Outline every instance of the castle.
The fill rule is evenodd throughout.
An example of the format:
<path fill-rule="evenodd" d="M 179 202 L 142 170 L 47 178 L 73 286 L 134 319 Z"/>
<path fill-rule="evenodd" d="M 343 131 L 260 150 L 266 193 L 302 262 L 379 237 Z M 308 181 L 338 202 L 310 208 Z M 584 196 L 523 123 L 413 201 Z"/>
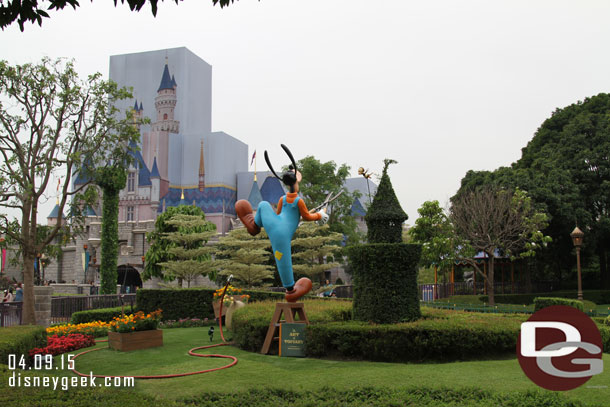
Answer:
<path fill-rule="evenodd" d="M 187 204 L 200 207 L 206 215 L 206 219 L 216 224 L 219 235 L 228 232 L 236 223 L 235 202 L 239 199 L 249 199 L 255 209 L 263 199 L 275 204 L 285 192 L 283 184 L 269 172 L 248 172 L 248 145 L 223 132 L 212 132 L 211 127 L 212 86 L 211 66 L 187 49 L 183 47 L 171 49 L 114 56 L 110 56 L 110 79 L 122 86 L 133 87 L 134 100 L 120 102 L 117 107 L 123 110 L 132 109 L 141 137 L 138 147 L 133 154 L 134 162 L 128 170 L 126 187 L 119 193 L 119 232 L 118 285 L 125 287 L 143 286 L 149 288 L 158 287 L 157 279 L 142 282 L 140 275 L 144 267 L 144 256 L 149 246 L 144 235 L 153 230 L 156 217 L 169 207 Z M 62 256 L 41 270 L 41 279 L 50 280 L 84 287 L 87 282 L 99 282 L 101 218 L 101 202 L 96 206 L 87 209 L 85 233 L 62 248 Z M 346 184 L 348 190 L 359 189 L 364 197 L 365 189 L 361 184 L 364 179 L 351 179 Z M 364 224 L 362 202 L 354 202 L 353 212 L 360 224 Z M 55 224 L 61 216 L 57 205 L 47 218 L 47 224 Z M 73 181 L 75 187 L 88 181 L 78 174 Z M 196 284 L 211 284 L 207 278 L 199 278 Z M 144 117 L 150 118 L 150 123 L 140 124 Z M 12 272 L 16 278 L 20 279 L 18 272 Z"/>

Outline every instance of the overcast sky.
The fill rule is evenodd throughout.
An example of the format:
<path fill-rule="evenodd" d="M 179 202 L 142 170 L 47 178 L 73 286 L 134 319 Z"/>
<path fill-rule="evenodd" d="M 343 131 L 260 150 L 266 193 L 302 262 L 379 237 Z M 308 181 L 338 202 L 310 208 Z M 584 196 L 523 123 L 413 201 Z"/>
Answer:
<path fill-rule="evenodd" d="M 528 1 L 334 0 L 240 0 L 224 10 L 207 0 L 185 0 L 178 5 L 171 1 L 160 4 L 157 18 L 153 18 L 148 5 L 139 13 L 130 12 L 125 4 L 114 8 L 111 0 L 82 1 L 80 9 L 55 12 L 40 27 L 28 24 L 22 34 L 16 24 L 0 32 L 0 57 L 12 63 L 37 62 L 42 56 L 74 58 L 82 76 L 98 71 L 108 75 L 109 55 L 185 46 L 213 66 L 213 131 L 225 131 L 261 153 L 265 148 L 279 161 L 285 157 L 278 144 L 286 143 L 298 159 L 310 154 L 321 160 L 349 164 L 355 177 L 360 165 L 379 174 L 384 158 L 393 158 L 399 163 L 390 167 L 391 180 L 412 225 L 423 201 L 437 199 L 443 206 L 459 187 L 461 179 L 469 169 L 490 170 L 515 162 L 538 127 L 555 109 L 610 89 L 610 1 Z M 43 207 L 41 223 L 54 205 L 54 198 Z M 265 169 L 264 161 L 259 159 L 258 169 Z"/>

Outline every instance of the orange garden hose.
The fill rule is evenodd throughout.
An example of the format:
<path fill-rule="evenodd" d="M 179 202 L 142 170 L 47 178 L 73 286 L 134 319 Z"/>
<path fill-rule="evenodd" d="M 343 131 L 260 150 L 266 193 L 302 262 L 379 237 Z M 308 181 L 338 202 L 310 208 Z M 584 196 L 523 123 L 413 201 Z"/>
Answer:
<path fill-rule="evenodd" d="M 200 374 L 225 369 L 234 366 L 238 360 L 235 356 L 216 354 L 202 354 L 194 352 L 200 349 L 206 349 L 221 346 L 231 345 L 231 343 L 225 340 L 222 328 L 222 313 L 224 297 L 231 280 L 232 276 L 230 276 L 226 284 L 220 299 L 219 318 L 219 325 L 221 338 L 224 343 L 196 347 L 189 350 L 188 353 L 191 356 L 201 357 L 222 358 L 232 359 L 232 362 L 224 366 L 215 368 L 198 371 L 184 373 L 163 375 L 131 376 L 99 375 L 85 374 L 73 369 L 72 372 L 78 375 L 87 377 L 90 376 L 100 378 L 107 378 L 105 377 L 116 378 L 131 377 L 139 379 L 161 379 L 179 377 Z M 74 356 L 74 360 L 80 356 L 90 352 L 98 351 L 105 348 L 97 348 L 81 352 Z M 96 343 L 108 342 L 107 340 L 96 341 Z"/>

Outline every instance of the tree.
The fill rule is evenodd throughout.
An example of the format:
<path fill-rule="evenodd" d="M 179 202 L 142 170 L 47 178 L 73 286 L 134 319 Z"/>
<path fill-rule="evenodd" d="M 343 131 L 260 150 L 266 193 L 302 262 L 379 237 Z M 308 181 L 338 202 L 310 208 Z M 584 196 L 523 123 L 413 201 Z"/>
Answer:
<path fill-rule="evenodd" d="M 336 194 L 343 190 L 342 196 L 329 205 L 328 212 L 330 216 L 328 223 L 331 231 L 343 234 L 348 245 L 358 243 L 361 239 L 357 231 L 357 222 L 351 214 L 351 209 L 355 199 L 359 197 L 360 193 L 349 193 L 345 187 L 345 181 L 349 175 L 350 167 L 344 164 L 338 167 L 334 161 L 323 163 L 311 156 L 307 156 L 297 162 L 298 169 L 302 174 L 302 180 L 300 184 L 300 191 L 310 209 L 322 204 L 329 193 Z"/>
<path fill-rule="evenodd" d="M 610 125 L 610 95 L 602 93 L 555 111 L 539 128 L 533 138 L 522 151 L 522 157 L 510 167 L 503 167 L 491 172 L 468 172 L 462 181 L 461 190 L 483 185 L 495 185 L 506 188 L 518 188 L 527 192 L 539 208 L 549 214 L 549 225 L 543 232 L 552 237 L 553 241 L 542 253 L 542 263 L 552 266 L 557 274 L 556 279 L 561 281 L 565 272 L 572 270 L 574 263 L 573 245 L 569 234 L 577 223 L 586 233 L 583 260 L 599 258 L 601 288 L 610 288 L 610 268 L 608 264 L 608 252 L 610 245 Z"/>
<path fill-rule="evenodd" d="M 70 5 L 73 9 L 80 6 L 78 0 L 40 0 L 41 6 L 44 4 L 49 6 L 46 10 L 39 6 L 39 0 L 8 0 L 4 3 L 0 1 L 0 28 L 3 29 L 16 21 L 19 25 L 21 31 L 24 31 L 24 26 L 25 22 L 38 23 L 41 27 L 43 18 L 49 18 L 49 13 L 46 11 L 56 10 L 60 10 Z M 150 4 L 153 16 L 156 16 L 159 0 L 120 0 L 122 4 L 127 3 L 132 11 L 140 11 L 147 2 Z M 236 0 L 212 0 L 214 5 L 220 3 L 221 8 L 227 6 Z M 178 5 L 180 0 L 172 0 Z M 114 5 L 117 6 L 118 0 L 114 0 Z"/>
<path fill-rule="evenodd" d="M 292 242 L 293 251 L 292 258 L 300 263 L 294 264 L 293 268 L 295 275 L 303 275 L 312 278 L 322 275 L 326 271 L 339 266 L 338 262 L 326 262 L 326 258 L 335 254 L 342 249 L 340 243 L 343 237 L 340 233 L 331 232 L 328 225 L 319 225 L 315 222 L 303 222 L 296 231 L 295 236 Z"/>
<path fill-rule="evenodd" d="M 73 63 L 57 60 L 53 62 L 46 58 L 41 63 L 12 66 L 0 60 L 0 151 L 3 161 L 0 165 L 0 207 L 21 212 L 20 221 L 0 213 L 0 233 L 5 233 L 19 245 L 22 254 L 24 273 L 24 323 L 35 323 L 34 302 L 34 261 L 38 253 L 42 253 L 68 223 L 72 233 L 79 233 L 84 220 L 82 211 L 85 203 L 92 202 L 96 197 L 94 188 L 87 188 L 92 179 L 70 191 L 73 175 L 82 169 L 107 166 L 130 161 L 129 151 L 125 146 L 139 137 L 128 112 L 125 118 L 119 119 L 115 101 L 132 97 L 126 89 L 119 89 L 115 83 L 102 80 L 99 73 L 89 76 L 87 80 L 81 80 L 74 69 Z M 62 179 L 63 186 L 59 191 L 59 213 L 63 215 L 66 204 L 71 197 L 69 216 L 49 230 L 44 239 L 40 239 L 37 222 L 39 202 L 44 199 L 51 176 Z"/>
<path fill-rule="evenodd" d="M 423 203 L 422 207 L 418 209 L 419 217 L 415 222 L 415 226 L 409 230 L 409 234 L 412 238 L 414 243 L 420 244 L 422 248 L 420 261 L 422 266 L 435 266 L 442 270 L 450 269 L 457 255 L 456 251 L 455 236 L 453 225 L 448 217 L 440 206 L 438 201 L 434 201 L 427 201 Z"/>
<path fill-rule="evenodd" d="M 180 229 L 176 225 L 168 222 L 176 215 L 188 215 L 197 216 L 205 221 L 205 214 L 199 207 L 187 205 L 181 205 L 176 207 L 168 207 L 162 214 L 158 216 L 155 222 L 155 229 L 147 234 L 147 239 L 150 244 L 145 256 L 145 266 L 142 275 L 143 280 L 147 280 L 155 277 L 170 281 L 176 277 L 172 274 L 166 272 L 161 264 L 175 259 L 170 250 L 174 247 L 176 247 L 176 243 L 166 239 L 167 234 L 176 232 Z M 215 230 L 215 224 L 207 223 L 198 228 L 196 232 L 203 232 Z"/>
<path fill-rule="evenodd" d="M 489 187 L 484 187 L 474 190 L 464 191 L 452 198 L 452 202 L 450 218 L 460 239 L 460 259 L 467 261 L 483 278 L 486 284 L 490 304 L 495 305 L 494 292 L 494 265 L 496 254 L 501 253 L 513 258 L 532 256 L 538 248 L 549 242 L 550 238 L 540 231 L 547 226 L 547 217 L 545 213 L 536 211 L 531 200 L 524 191 L 518 190 L 512 191 Z M 486 276 L 481 270 L 473 258 L 473 254 L 480 251 L 486 253 L 489 259 Z"/>
<path fill-rule="evenodd" d="M 192 281 L 198 276 L 211 274 L 215 269 L 210 257 L 213 248 L 205 246 L 209 239 L 216 234 L 216 228 L 213 223 L 206 221 L 204 217 L 195 215 L 176 214 L 166 221 L 166 224 L 176 229 L 175 231 L 163 234 L 165 239 L 174 245 L 168 249 L 168 253 L 175 259 L 168 261 L 159 263 L 160 266 L 168 270 L 167 275 L 170 279 L 186 280 L 189 288 Z"/>
<path fill-rule="evenodd" d="M 235 280 L 247 287 L 252 287 L 259 286 L 266 280 L 273 279 L 273 274 L 275 267 L 269 264 L 270 250 L 271 244 L 264 230 L 256 236 L 251 236 L 245 228 L 233 229 L 226 237 L 221 238 L 215 252 L 217 263 L 221 269 L 220 275 L 228 275 L 233 274 Z"/>

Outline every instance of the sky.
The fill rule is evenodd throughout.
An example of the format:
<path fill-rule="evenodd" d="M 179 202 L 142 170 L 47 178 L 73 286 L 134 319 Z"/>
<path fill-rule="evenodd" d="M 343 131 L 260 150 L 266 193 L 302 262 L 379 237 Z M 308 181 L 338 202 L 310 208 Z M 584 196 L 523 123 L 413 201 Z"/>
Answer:
<path fill-rule="evenodd" d="M 417 217 L 417 210 L 426 200 L 438 200 L 444 207 L 468 170 L 492 170 L 515 162 L 542 122 L 556 109 L 610 89 L 610 1 L 509 0 L 376 0 L 241 0 L 223 9 L 207 0 L 164 1 L 154 19 L 147 4 L 139 14 L 120 4 L 115 8 L 110 0 L 83 1 L 80 8 L 51 12 L 41 27 L 28 23 L 22 33 L 16 24 L 0 32 L 0 57 L 13 64 L 39 61 L 43 56 L 73 58 L 82 77 L 98 71 L 108 76 L 109 56 L 184 46 L 213 66 L 212 131 L 224 131 L 249 145 L 250 152 L 268 150 L 272 157 L 284 157 L 279 143 L 287 144 L 297 159 L 313 154 L 318 160 L 349 164 L 355 177 L 360 165 L 379 175 L 386 157 L 399 161 L 388 170 L 395 191 L 412 224 Z M 52 198 L 42 206 L 43 219 L 55 204 Z M 259 159 L 259 170 L 266 164 Z"/>

